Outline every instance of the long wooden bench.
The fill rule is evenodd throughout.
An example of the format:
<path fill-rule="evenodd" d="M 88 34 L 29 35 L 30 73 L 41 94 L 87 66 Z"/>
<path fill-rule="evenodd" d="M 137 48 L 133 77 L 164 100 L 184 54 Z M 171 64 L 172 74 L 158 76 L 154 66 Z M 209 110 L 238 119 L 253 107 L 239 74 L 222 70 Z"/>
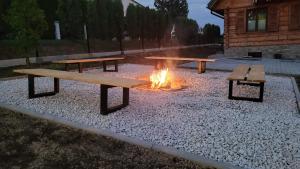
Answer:
<path fill-rule="evenodd" d="M 28 93 L 29 99 L 47 96 L 51 96 L 59 93 L 59 79 L 79 81 L 94 84 L 99 84 L 101 92 L 100 111 L 101 114 L 106 115 L 110 113 L 121 109 L 129 105 L 129 89 L 143 85 L 149 84 L 149 82 L 140 80 L 123 78 L 117 77 L 105 77 L 93 74 L 80 73 L 55 70 L 45 69 L 20 69 L 18 70 L 14 70 L 14 72 L 28 75 Z M 34 78 L 36 77 L 49 77 L 54 78 L 54 92 L 41 93 L 37 94 L 35 92 L 35 85 Z M 115 87 L 123 87 L 123 103 L 117 107 L 108 108 L 108 89 Z"/>
<path fill-rule="evenodd" d="M 69 65 L 72 64 L 77 64 L 78 66 L 79 73 L 82 73 L 83 71 L 83 64 L 85 63 L 102 62 L 103 64 L 103 71 L 106 72 L 118 72 L 118 61 L 121 60 L 126 59 L 122 57 L 112 57 L 110 58 L 103 58 L 87 59 L 83 59 L 67 60 L 53 61 L 53 63 L 60 64 L 65 64 L 65 70 L 68 71 L 69 69 Z M 108 70 L 107 67 L 107 62 L 114 62 L 115 68 L 114 70 Z"/>
<path fill-rule="evenodd" d="M 162 65 L 161 61 L 165 61 L 169 60 L 174 61 L 191 61 L 198 62 L 198 71 L 199 75 L 201 73 L 205 73 L 206 69 L 206 63 L 209 62 L 215 62 L 215 59 L 198 58 L 192 58 L 176 57 L 144 57 L 147 59 L 156 60 L 156 64 L 155 67 L 158 68 L 161 63 Z"/>
<path fill-rule="evenodd" d="M 251 65 L 253 66 L 246 65 L 242 64 L 244 65 L 238 65 L 233 71 L 227 79 L 228 81 L 229 79 L 229 97 L 227 98 L 234 100 L 242 100 L 258 102 L 263 102 L 264 89 L 264 85 L 266 81 L 265 76 L 264 66 L 262 65 Z M 249 98 L 243 97 L 233 96 L 232 91 L 233 93 L 233 81 L 237 81 L 237 85 L 247 85 L 256 86 L 260 87 L 260 91 L 259 98 Z"/>

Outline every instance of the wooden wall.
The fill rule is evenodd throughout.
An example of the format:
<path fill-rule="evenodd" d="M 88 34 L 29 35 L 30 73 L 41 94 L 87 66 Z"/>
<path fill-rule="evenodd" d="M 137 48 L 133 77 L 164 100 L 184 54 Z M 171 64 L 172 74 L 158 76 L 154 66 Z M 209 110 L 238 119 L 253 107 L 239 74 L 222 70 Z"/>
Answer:
<path fill-rule="evenodd" d="M 219 8 L 224 8 L 224 48 L 237 47 L 266 46 L 273 45 L 279 45 L 300 44 L 300 29 L 292 29 L 291 22 L 293 17 L 293 22 L 298 23 L 298 28 L 300 28 L 300 18 L 295 19 L 295 15 L 291 15 L 291 10 L 295 10 L 295 4 L 300 4 L 298 0 L 296 1 L 288 1 L 277 3 L 272 3 L 265 6 L 270 8 L 268 17 L 274 18 L 267 23 L 268 30 L 265 32 L 246 32 L 246 10 L 254 7 L 251 0 L 227 0 L 229 1 L 224 0 L 219 2 L 217 6 Z M 236 4 L 231 6 L 230 8 L 230 3 Z M 299 9 L 299 18 L 300 16 L 300 7 Z M 277 12 L 273 12 L 275 8 Z M 295 26 L 295 24 L 292 25 Z"/>

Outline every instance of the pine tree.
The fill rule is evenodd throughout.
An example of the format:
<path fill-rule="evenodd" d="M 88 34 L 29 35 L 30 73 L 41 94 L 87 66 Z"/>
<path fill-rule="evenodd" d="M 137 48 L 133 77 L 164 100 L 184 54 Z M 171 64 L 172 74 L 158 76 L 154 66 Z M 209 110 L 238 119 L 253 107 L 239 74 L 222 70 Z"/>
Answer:
<path fill-rule="evenodd" d="M 127 7 L 126 23 L 126 27 L 130 37 L 136 39 L 134 38 L 138 38 L 139 34 L 138 17 L 138 7 L 137 7 L 134 5 L 130 4 L 128 8 Z"/>
<path fill-rule="evenodd" d="M 67 38 L 74 39 L 83 39 L 83 26 L 85 23 L 86 19 L 86 15 L 85 11 L 87 11 L 87 9 L 86 0 L 59 0 L 57 14 L 60 21 L 62 35 Z"/>
<path fill-rule="evenodd" d="M 122 53 L 123 55 L 123 41 L 124 23 L 124 14 L 123 5 L 121 1 L 122 0 L 112 0 L 111 21 L 112 21 L 111 25 L 112 35 L 118 39 L 119 43 L 120 50 Z"/>

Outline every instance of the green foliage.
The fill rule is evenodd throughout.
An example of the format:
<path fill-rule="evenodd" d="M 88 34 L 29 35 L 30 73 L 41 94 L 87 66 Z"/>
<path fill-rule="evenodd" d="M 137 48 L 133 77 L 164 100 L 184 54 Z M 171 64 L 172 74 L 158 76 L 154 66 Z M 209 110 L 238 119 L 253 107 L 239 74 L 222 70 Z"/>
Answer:
<path fill-rule="evenodd" d="M 169 17 L 171 21 L 173 21 L 178 17 L 182 17 L 187 18 L 189 12 L 187 0 L 155 0 L 154 5 L 158 10 L 163 12 L 167 14 L 168 14 Z"/>
<path fill-rule="evenodd" d="M 203 29 L 203 33 L 204 39 L 206 43 L 212 43 L 219 42 L 220 38 L 221 38 L 220 31 L 220 27 L 216 25 L 212 24 L 206 24 Z"/>
<path fill-rule="evenodd" d="M 7 36 L 9 32 L 9 30 L 8 26 L 5 22 L 4 20 L 4 16 L 5 16 L 8 9 L 10 5 L 11 1 L 12 0 L 0 0 L 0 39 L 1 39 Z"/>
<path fill-rule="evenodd" d="M 109 39 L 110 37 L 109 31 L 110 33 L 109 26 L 109 12 L 110 6 L 109 8 L 110 3 L 109 0 L 94 0 L 92 1 L 88 1 L 88 21 L 89 29 L 91 33 L 94 38 L 103 39 Z"/>
<path fill-rule="evenodd" d="M 61 31 L 64 38 L 68 38 L 72 39 L 73 38 L 78 39 L 82 39 L 83 37 L 83 27 L 86 22 L 87 16 L 87 3 L 89 3 L 85 0 L 59 0 L 58 2 L 58 6 L 57 13 L 60 23 L 61 27 Z"/>
<path fill-rule="evenodd" d="M 176 36 L 181 43 L 189 44 L 197 42 L 198 31 L 199 29 L 197 22 L 195 20 L 183 18 L 178 18 L 176 22 Z"/>
<path fill-rule="evenodd" d="M 156 9 L 150 9 L 149 7 L 143 8 L 145 7 L 130 5 L 127 10 L 126 23 L 126 27 L 129 34 L 132 38 L 141 38 L 142 42 L 142 47 L 143 45 L 144 39 L 157 40 L 160 46 L 161 41 L 164 36 L 165 36 L 167 28 L 168 28 L 168 22 L 167 15 L 164 13 L 160 11 L 154 10 Z"/>
<path fill-rule="evenodd" d="M 111 20 L 111 27 L 113 37 L 116 37 L 119 41 L 120 47 L 120 51 L 124 52 L 123 51 L 123 44 L 122 44 L 124 28 L 125 24 L 124 14 L 123 5 L 121 1 L 122 0 L 114 0 L 112 1 Z"/>
<path fill-rule="evenodd" d="M 36 0 L 12 0 L 11 6 L 8 11 L 6 16 L 4 18 L 8 25 L 12 28 L 13 36 L 17 43 L 16 47 L 19 49 L 20 53 L 28 54 L 32 49 L 37 48 L 41 36 L 47 29 L 47 23 L 45 20 L 45 16 L 43 11 L 39 7 Z M 29 60 L 27 56 L 27 62 L 29 65 Z"/>
<path fill-rule="evenodd" d="M 121 0 L 113 0 L 112 3 L 111 17 L 111 21 L 113 21 L 111 27 L 111 31 L 112 29 L 113 36 L 117 37 L 119 40 L 123 37 L 124 23 L 124 13 L 123 6 Z"/>
<path fill-rule="evenodd" d="M 138 18 L 139 20 L 138 13 L 138 7 L 137 7 L 134 5 L 130 4 L 127 9 L 126 22 L 126 27 L 129 34 L 132 38 L 138 38 L 139 36 L 139 28 L 138 21 L 139 23 Z"/>
<path fill-rule="evenodd" d="M 49 27 L 48 31 L 45 32 L 42 37 L 44 38 L 42 39 L 53 39 L 55 38 L 54 33 L 55 32 L 54 23 L 57 18 L 56 12 L 58 7 L 58 0 L 38 0 L 39 7 L 44 11 L 47 23 L 48 23 Z"/>

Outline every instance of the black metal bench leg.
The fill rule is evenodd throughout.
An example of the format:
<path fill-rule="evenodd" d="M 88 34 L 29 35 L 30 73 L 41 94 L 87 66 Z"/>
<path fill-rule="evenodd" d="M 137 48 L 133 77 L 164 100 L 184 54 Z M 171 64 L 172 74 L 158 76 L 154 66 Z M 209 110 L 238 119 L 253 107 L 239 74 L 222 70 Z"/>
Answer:
<path fill-rule="evenodd" d="M 116 59 L 115 64 L 115 72 L 118 72 L 118 61 Z"/>
<path fill-rule="evenodd" d="M 59 93 L 59 80 L 58 78 L 54 78 L 54 91 L 52 92 L 48 92 L 36 94 L 35 91 L 35 79 L 33 79 L 37 76 L 29 75 L 28 76 L 28 95 L 29 99 L 37 98 L 39 97 L 52 96 L 58 93 Z"/>
<path fill-rule="evenodd" d="M 103 61 L 103 71 L 106 72 L 118 72 L 118 61 L 117 60 L 112 62 L 114 62 L 115 69 L 113 70 L 109 70 L 107 69 L 107 65 L 106 61 Z"/>
<path fill-rule="evenodd" d="M 128 106 L 129 104 L 129 88 L 123 88 L 123 104 L 124 106 Z"/>
<path fill-rule="evenodd" d="M 69 64 L 65 64 L 65 71 L 69 71 Z"/>
<path fill-rule="evenodd" d="M 260 83 L 260 93 L 259 102 L 263 102 L 264 90 L 264 83 Z"/>
<path fill-rule="evenodd" d="M 101 97 L 100 103 L 101 101 L 100 106 L 100 110 L 102 115 L 107 115 L 108 113 L 108 86 L 105 85 L 101 85 L 100 88 L 100 96 L 101 94 L 100 99 Z"/>
<path fill-rule="evenodd" d="M 28 89 L 29 95 L 28 93 L 29 99 L 34 98 L 35 92 L 34 77 L 35 76 L 29 75 L 28 76 Z"/>
<path fill-rule="evenodd" d="M 259 98 L 253 98 L 243 97 L 233 96 L 233 82 L 231 79 L 229 82 L 229 94 L 228 98 L 232 100 L 241 100 L 248 101 L 259 102 L 263 102 L 264 88 L 264 84 L 263 82 L 258 84 L 244 83 L 239 82 L 239 85 L 244 85 L 257 86 L 255 87 L 259 86 L 260 90 L 259 94 Z"/>
<path fill-rule="evenodd" d="M 108 61 L 103 61 L 103 72 L 118 72 L 118 61 L 116 60 L 114 61 L 115 69 L 113 70 L 108 70 L 107 67 L 107 63 L 106 62 Z"/>
<path fill-rule="evenodd" d="M 229 82 L 229 94 L 228 98 L 231 99 L 233 99 L 232 95 L 233 89 L 233 82 L 231 79 Z"/>
<path fill-rule="evenodd" d="M 106 72 L 107 70 L 107 66 L 105 61 L 103 61 L 103 71 Z"/>
<path fill-rule="evenodd" d="M 78 67 L 79 73 L 82 73 L 83 71 L 83 64 L 82 63 L 78 63 Z"/>
<path fill-rule="evenodd" d="M 122 104 L 114 107 L 108 108 L 108 89 L 111 88 L 115 87 L 116 86 L 101 85 L 100 88 L 100 99 L 101 97 L 100 105 L 100 113 L 103 115 L 108 115 L 108 114 L 119 110 L 129 105 L 129 88 L 123 88 L 123 99 Z"/>
<path fill-rule="evenodd" d="M 55 93 L 59 93 L 59 87 L 60 89 L 59 83 L 59 79 L 58 78 L 54 78 L 54 91 Z"/>

